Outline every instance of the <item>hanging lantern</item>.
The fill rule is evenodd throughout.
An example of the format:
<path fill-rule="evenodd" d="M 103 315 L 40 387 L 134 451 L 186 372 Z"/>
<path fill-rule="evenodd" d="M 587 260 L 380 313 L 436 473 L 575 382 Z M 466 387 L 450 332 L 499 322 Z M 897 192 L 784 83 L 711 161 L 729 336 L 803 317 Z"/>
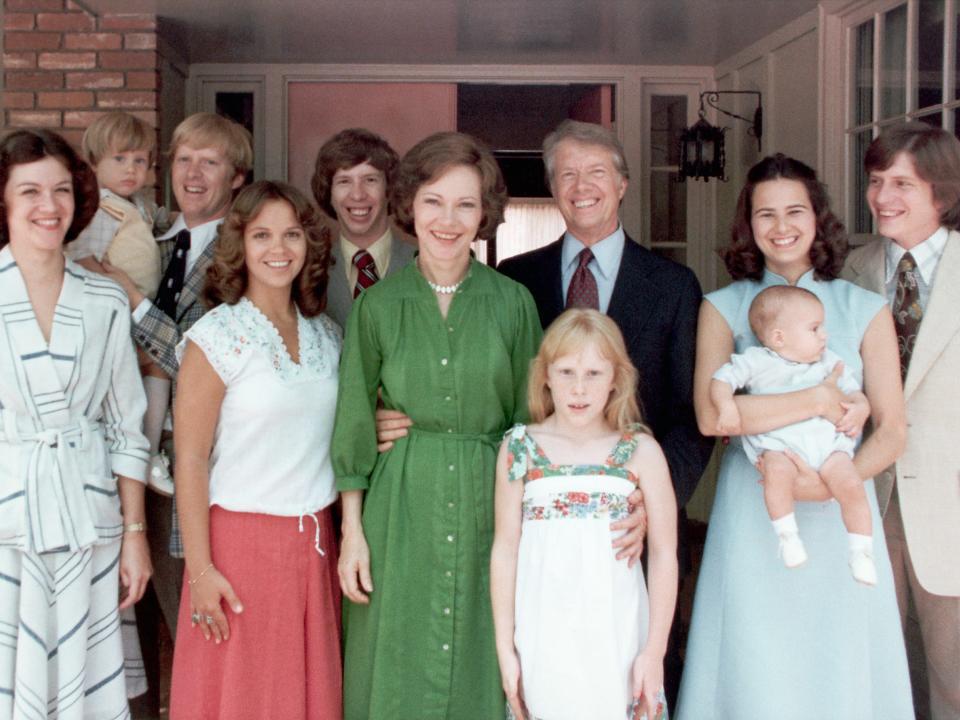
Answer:
<path fill-rule="evenodd" d="M 683 132 L 680 139 L 680 160 L 679 175 L 681 182 L 687 178 L 702 179 L 707 182 L 711 178 L 718 178 L 724 180 L 724 165 L 725 161 L 724 138 L 725 128 L 712 126 L 705 118 L 701 110 L 700 120 Z"/>
<path fill-rule="evenodd" d="M 711 177 L 725 181 L 725 163 L 724 134 L 727 128 L 713 126 L 706 119 L 704 101 L 712 108 L 723 114 L 750 124 L 747 133 L 757 139 L 757 151 L 761 152 L 762 124 L 762 97 L 759 91 L 713 91 L 700 93 L 699 121 L 682 132 L 680 139 L 680 151 L 679 180 L 684 182 L 686 178 L 702 179 L 707 183 Z M 727 94 L 755 95 L 758 103 L 752 120 L 730 112 L 718 107 L 719 96 Z"/>

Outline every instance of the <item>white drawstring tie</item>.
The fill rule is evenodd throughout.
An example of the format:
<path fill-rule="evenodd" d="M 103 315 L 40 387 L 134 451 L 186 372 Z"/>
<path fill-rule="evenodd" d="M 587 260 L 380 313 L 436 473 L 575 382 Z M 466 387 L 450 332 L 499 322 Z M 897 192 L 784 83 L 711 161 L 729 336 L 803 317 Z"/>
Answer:
<path fill-rule="evenodd" d="M 299 518 L 299 532 L 304 532 L 303 523 L 303 518 L 308 517 L 314 520 L 316 526 L 315 535 L 315 549 L 321 556 L 325 556 L 325 553 L 320 546 L 320 525 L 316 513 L 302 513 Z"/>

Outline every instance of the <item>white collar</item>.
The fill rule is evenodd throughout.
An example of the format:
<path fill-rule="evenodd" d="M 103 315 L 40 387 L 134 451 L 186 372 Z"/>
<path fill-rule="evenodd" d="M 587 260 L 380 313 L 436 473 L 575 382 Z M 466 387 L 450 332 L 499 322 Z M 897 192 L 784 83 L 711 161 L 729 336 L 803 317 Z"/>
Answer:
<path fill-rule="evenodd" d="M 928 238 L 909 250 L 924 282 L 928 285 L 932 283 L 937 264 L 942 255 L 949 237 L 949 232 L 947 228 L 941 226 Z M 901 259 L 908 251 L 892 240 L 888 240 L 886 246 L 886 256 L 885 279 L 887 284 L 891 283 Z"/>

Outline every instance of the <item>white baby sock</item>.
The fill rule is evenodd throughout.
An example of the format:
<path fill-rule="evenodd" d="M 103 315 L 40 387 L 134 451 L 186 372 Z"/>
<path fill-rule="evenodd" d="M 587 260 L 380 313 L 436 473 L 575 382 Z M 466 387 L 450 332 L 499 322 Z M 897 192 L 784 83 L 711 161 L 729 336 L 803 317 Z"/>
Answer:
<path fill-rule="evenodd" d="M 868 552 L 872 552 L 873 546 L 873 539 L 872 535 L 865 535 L 853 533 L 848 533 L 849 550 L 852 552 L 859 550 L 863 550 Z"/>
<path fill-rule="evenodd" d="M 798 528 L 794 513 L 790 513 L 772 522 L 774 529 L 778 536 L 786 534 L 798 534 Z"/>

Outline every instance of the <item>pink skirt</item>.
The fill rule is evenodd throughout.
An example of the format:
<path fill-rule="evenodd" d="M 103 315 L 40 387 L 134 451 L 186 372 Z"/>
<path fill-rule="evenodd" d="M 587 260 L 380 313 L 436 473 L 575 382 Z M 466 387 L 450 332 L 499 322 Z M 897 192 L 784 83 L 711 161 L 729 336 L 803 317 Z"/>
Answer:
<path fill-rule="evenodd" d="M 340 640 L 340 591 L 337 573 L 337 551 L 330 507 L 312 516 L 286 517 L 228 511 L 216 506 L 210 508 L 210 533 L 212 561 L 230 583 L 245 608 L 239 616 L 225 608 L 230 627 L 230 639 L 220 644 L 204 640 L 199 627 L 192 627 L 189 587 L 184 581 L 175 647 L 171 695 L 171 720 L 261 720 L 272 717 L 287 720 L 340 720 L 342 716 L 342 682 Z M 319 525 L 319 546 L 325 554 L 321 556 L 314 545 Z"/>

